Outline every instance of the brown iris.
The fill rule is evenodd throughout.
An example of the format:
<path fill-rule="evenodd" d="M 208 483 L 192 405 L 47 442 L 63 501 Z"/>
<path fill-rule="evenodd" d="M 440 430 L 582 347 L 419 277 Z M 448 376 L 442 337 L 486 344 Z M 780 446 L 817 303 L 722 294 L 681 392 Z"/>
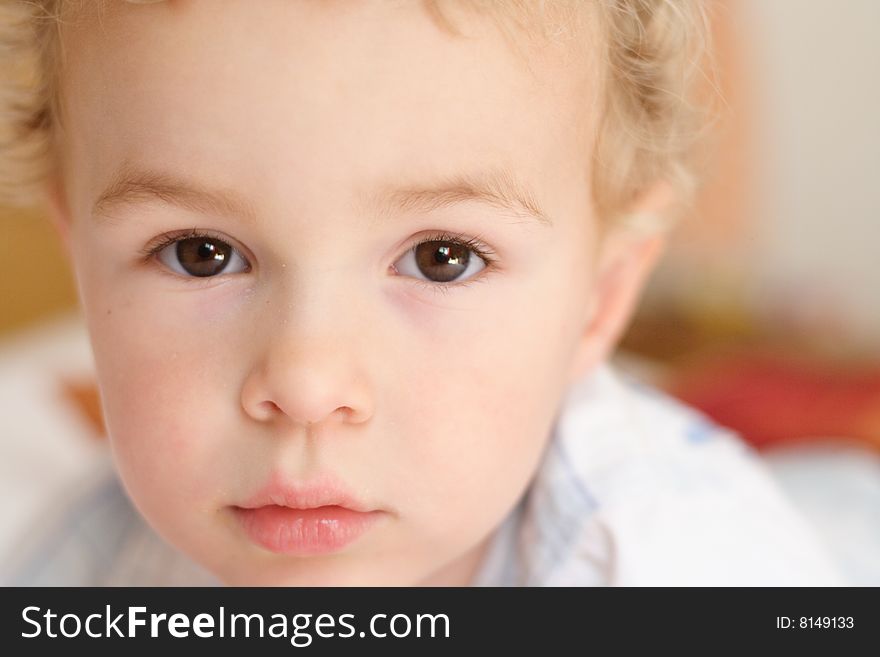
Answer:
<path fill-rule="evenodd" d="M 418 245 L 415 249 L 415 258 L 420 271 L 429 279 L 436 282 L 447 282 L 457 279 L 467 268 L 471 251 L 467 246 L 448 241 L 427 241 Z"/>
<path fill-rule="evenodd" d="M 232 251 L 232 247 L 217 240 L 212 240 L 202 237 L 194 237 L 179 241 L 176 245 L 176 255 L 183 269 L 192 276 L 202 277 L 215 276 L 223 270 Z"/>

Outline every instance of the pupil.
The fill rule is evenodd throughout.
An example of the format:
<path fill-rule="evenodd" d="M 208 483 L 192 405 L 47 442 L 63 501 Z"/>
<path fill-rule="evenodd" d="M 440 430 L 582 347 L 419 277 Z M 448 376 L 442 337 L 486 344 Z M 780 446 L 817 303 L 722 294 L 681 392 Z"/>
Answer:
<path fill-rule="evenodd" d="M 214 253 L 214 249 L 212 245 L 204 241 L 199 248 L 199 256 L 203 258 L 207 258 L 211 257 Z"/>

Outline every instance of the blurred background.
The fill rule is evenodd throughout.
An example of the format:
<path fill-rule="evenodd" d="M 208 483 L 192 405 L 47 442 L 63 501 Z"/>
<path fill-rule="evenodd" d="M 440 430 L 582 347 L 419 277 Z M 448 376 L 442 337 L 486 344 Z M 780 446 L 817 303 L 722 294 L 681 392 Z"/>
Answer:
<path fill-rule="evenodd" d="M 880 39 L 880 3 L 875 0 L 716 0 L 713 4 L 721 90 L 729 110 L 717 127 L 719 148 L 695 212 L 679 225 L 616 356 L 620 367 L 678 397 L 735 430 L 760 451 L 797 504 L 810 517 L 854 584 L 880 584 L 880 120 Z M 0 403 L 7 417 L 0 449 L 13 450 L 23 441 L 51 441 L 51 458 L 39 466 L 72 475 L 100 449 L 101 414 L 90 366 L 87 339 L 78 316 L 75 285 L 57 237 L 40 210 L 0 209 Z M 25 483 L 21 460 L 3 457 L 3 490 Z M 9 526 L 24 522 L 25 511 L 10 510 Z"/>
<path fill-rule="evenodd" d="M 674 367 L 674 382 L 658 374 L 676 394 L 737 429 L 757 444 L 839 434 L 880 449 L 880 184 L 880 78 L 875 71 L 880 58 L 880 43 L 870 35 L 880 21 L 880 4 L 871 0 L 809 0 L 731 0 L 714 4 L 721 87 L 730 109 L 720 126 L 715 165 L 695 213 L 680 226 L 621 347 Z"/>

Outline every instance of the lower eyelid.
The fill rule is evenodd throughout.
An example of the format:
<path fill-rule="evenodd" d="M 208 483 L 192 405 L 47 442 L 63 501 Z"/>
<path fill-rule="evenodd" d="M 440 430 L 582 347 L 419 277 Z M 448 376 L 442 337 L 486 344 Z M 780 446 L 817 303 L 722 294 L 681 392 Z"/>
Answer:
<path fill-rule="evenodd" d="M 471 286 L 471 285 L 485 282 L 486 276 L 491 275 L 493 267 L 491 263 L 487 263 L 482 271 L 470 278 L 459 282 L 444 283 L 440 283 L 409 277 L 409 280 L 417 285 L 428 289 L 432 292 L 440 294 L 448 294 L 462 288 Z"/>
<path fill-rule="evenodd" d="M 159 275 L 166 276 L 171 280 L 191 287 L 200 288 L 207 288 L 220 285 L 231 280 L 230 276 L 234 276 L 249 272 L 238 272 L 232 275 L 220 274 L 208 277 L 185 276 L 168 269 L 165 265 L 156 259 L 151 259 L 150 265 L 155 267 L 158 271 Z"/>

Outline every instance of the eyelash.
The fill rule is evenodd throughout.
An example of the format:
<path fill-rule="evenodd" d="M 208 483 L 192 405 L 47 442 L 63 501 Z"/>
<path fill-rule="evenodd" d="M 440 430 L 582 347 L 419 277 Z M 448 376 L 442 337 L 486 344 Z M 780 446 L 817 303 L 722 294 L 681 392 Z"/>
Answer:
<path fill-rule="evenodd" d="M 450 243 L 467 248 L 484 261 L 485 267 L 473 277 L 459 282 L 439 283 L 413 278 L 409 279 L 414 283 L 437 293 L 448 293 L 451 288 L 465 287 L 477 282 L 482 282 L 488 273 L 493 272 L 497 267 L 497 254 L 478 237 L 471 238 L 459 233 L 441 232 L 425 236 L 410 246 L 408 252 L 425 243 L 437 241 Z M 193 227 L 190 231 L 166 233 L 161 235 L 153 242 L 149 244 L 139 252 L 143 258 L 144 262 L 148 262 L 164 249 L 182 240 L 194 238 L 205 238 L 219 241 L 228 244 L 227 239 L 220 235 L 209 230 L 204 230 Z M 211 281 L 213 277 L 190 277 L 196 281 Z M 170 275 L 180 278 L 178 274 L 174 273 Z"/>
<path fill-rule="evenodd" d="M 192 238 L 208 238 L 223 242 L 228 243 L 223 237 L 210 231 L 193 228 L 186 232 L 175 232 L 162 234 L 140 251 L 146 261 L 160 252 L 165 248 L 179 241 Z"/>

